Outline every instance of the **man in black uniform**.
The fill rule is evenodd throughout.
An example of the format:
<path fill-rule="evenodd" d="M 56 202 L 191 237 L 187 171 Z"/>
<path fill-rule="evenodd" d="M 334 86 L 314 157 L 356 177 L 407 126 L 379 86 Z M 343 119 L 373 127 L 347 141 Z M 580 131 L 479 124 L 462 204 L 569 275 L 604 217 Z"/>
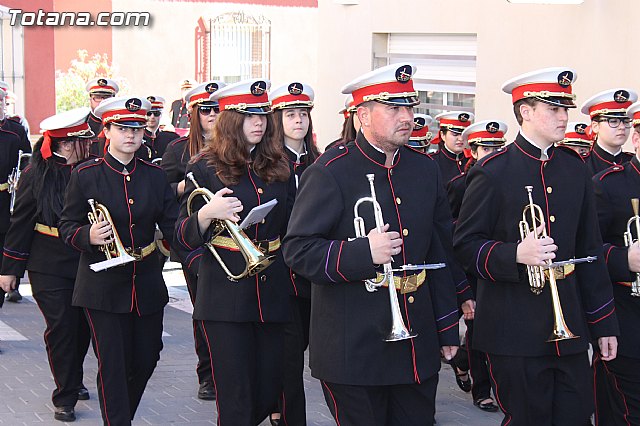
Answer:
<path fill-rule="evenodd" d="M 484 158 L 471 168 L 454 238 L 456 255 L 466 270 L 478 278 L 477 306 L 475 314 L 474 349 L 486 352 L 495 396 L 505 416 L 502 425 L 586 425 L 593 411 L 593 386 L 587 351 L 590 338 L 597 342 L 594 347 L 606 361 L 616 357 L 618 327 L 610 282 L 605 265 L 590 176 L 581 159 L 574 151 L 552 145 L 563 138 L 568 118 L 567 108 L 575 107 L 571 84 L 575 81 L 575 71 L 565 68 L 549 68 L 521 75 L 505 83 L 503 91 L 512 95 L 515 115 L 521 128 L 516 140 L 504 149 Z M 527 266 L 542 266 L 552 260 L 561 261 L 597 255 L 593 262 L 553 268 L 561 305 L 554 310 L 549 282 L 537 296 L 530 287 Z M 530 205 L 526 187 L 532 187 L 532 200 L 540 207 L 542 218 L 538 217 L 534 230 L 521 238 L 519 227 L 525 205 Z M 563 328 L 567 337 L 573 332 L 574 338 L 562 338 L 557 330 Z M 545 229 L 551 237 L 535 237 Z M 531 214 L 525 215 L 531 225 Z"/>
<path fill-rule="evenodd" d="M 181 98 L 173 101 L 170 108 L 171 116 L 171 123 L 175 129 L 182 129 L 184 133 L 179 133 L 183 136 L 185 135 L 187 130 L 189 127 L 189 118 L 188 103 L 185 99 L 185 94 L 191 90 L 198 83 L 189 79 L 185 79 L 181 81 L 180 87 L 182 96 Z"/>
<path fill-rule="evenodd" d="M 4 90 L 0 89 L 0 245 L 4 246 L 5 237 L 10 225 L 10 209 L 11 195 L 8 190 L 10 186 L 6 179 L 16 167 L 26 166 L 26 161 L 22 161 L 22 164 L 18 164 L 19 161 L 18 156 L 20 149 L 25 153 L 31 153 L 32 149 L 23 126 L 17 121 L 5 117 L 4 102 L 7 92 Z M 16 302 L 22 299 L 17 286 L 7 296 L 8 301 Z M 0 307 L 4 301 L 4 291 L 0 290 Z"/>
<path fill-rule="evenodd" d="M 591 151 L 593 140 L 592 141 L 591 131 L 588 127 L 588 123 L 576 122 L 569 122 L 566 130 L 564 139 L 556 144 L 559 146 L 564 146 L 574 150 L 576 152 L 582 157 L 585 158 L 589 157 Z"/>
<path fill-rule="evenodd" d="M 445 185 L 451 180 L 464 172 L 466 163 L 468 160 L 464 155 L 464 143 L 462 139 L 462 132 L 474 121 L 474 114 L 467 112 L 454 111 L 438 114 L 435 119 L 439 122 L 439 150 L 430 156 L 438 163 Z"/>
<path fill-rule="evenodd" d="M 398 272 L 394 279 L 399 301 L 398 315 L 417 336 L 409 339 L 392 342 L 384 340 L 391 326 L 390 292 L 385 287 L 376 292 L 368 292 L 363 281 L 377 278 L 378 265 L 391 263 L 396 269 L 403 265 L 444 262 L 451 264 L 451 220 L 442 178 L 435 163 L 426 155 L 405 146 L 413 128 L 413 108 L 419 101 L 411 78 L 416 69 L 412 64 L 394 64 L 367 73 L 345 87 L 343 93 L 352 94 L 362 126 L 355 140 L 326 152 L 303 173 L 284 244 L 285 259 L 291 268 L 312 281 L 312 299 L 310 345 L 310 364 L 313 376 L 321 380 L 327 404 L 336 422 L 341 425 L 432 425 L 441 351 L 448 361 L 455 354 L 459 340 L 456 292 L 450 268 Z M 357 210 L 370 231 L 364 238 L 357 238 L 351 213 L 359 199 L 372 196 L 368 174 L 373 175 L 377 200 L 381 208 L 380 232 L 376 231 L 372 205 L 366 202 Z M 432 182 L 427 186 L 416 186 L 414 182 Z"/>
<path fill-rule="evenodd" d="M 637 153 L 640 146 L 640 103 L 635 103 L 629 108 L 628 115 L 633 118 L 634 129 L 632 139 L 636 153 L 630 162 L 612 167 L 595 175 L 593 179 L 601 234 L 603 239 L 605 256 L 613 288 L 620 328 L 618 355 L 615 360 L 605 361 L 594 355 L 594 370 L 596 398 L 596 412 L 595 417 L 597 425 L 640 425 L 640 336 L 636 327 L 640 322 L 640 290 L 637 286 L 640 269 L 640 248 L 636 242 L 632 245 L 626 245 L 624 236 L 629 219 L 639 213 L 633 211 L 631 200 L 640 198 L 640 161 Z M 637 221 L 632 221 L 629 227 L 635 241 L 638 237 Z"/>
<path fill-rule="evenodd" d="M 147 99 L 151 104 L 151 108 L 147 113 L 147 125 L 144 132 L 143 141 L 143 145 L 147 147 L 151 153 L 150 161 L 155 160 L 160 160 L 170 142 L 180 137 L 177 133 L 168 131 L 160 130 L 160 121 L 165 102 L 164 98 L 157 96 L 148 96 Z"/>
<path fill-rule="evenodd" d="M 590 115 L 591 119 L 591 130 L 595 139 L 590 155 L 585 159 L 592 176 L 612 166 L 626 163 L 633 157 L 633 153 L 623 152 L 622 148 L 628 138 L 631 126 L 631 119 L 625 114 L 628 107 L 639 98 L 634 91 L 627 89 L 611 89 L 599 93 L 593 96 L 584 103 L 581 109 L 582 113 Z"/>
<path fill-rule="evenodd" d="M 95 110 L 102 101 L 116 96 L 119 90 L 118 84 L 113 80 L 108 78 L 100 77 L 89 81 L 86 85 L 86 91 L 88 92 L 91 112 L 87 118 L 88 123 L 95 136 L 92 141 L 91 150 L 91 154 L 100 157 L 104 155 L 103 148 L 98 142 L 103 126 L 102 121 L 94 113 Z"/>

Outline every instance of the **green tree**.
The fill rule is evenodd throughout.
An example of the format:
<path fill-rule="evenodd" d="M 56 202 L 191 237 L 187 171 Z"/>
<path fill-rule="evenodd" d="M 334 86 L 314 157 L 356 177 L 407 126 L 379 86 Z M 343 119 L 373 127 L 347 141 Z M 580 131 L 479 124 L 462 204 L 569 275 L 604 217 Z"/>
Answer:
<path fill-rule="evenodd" d="M 56 109 L 58 113 L 83 106 L 89 106 L 88 94 L 85 89 L 86 83 L 92 79 L 100 77 L 110 78 L 116 81 L 120 88 L 120 92 L 126 92 L 127 83 L 123 78 L 116 76 L 116 70 L 109 62 L 107 54 L 94 54 L 91 58 L 86 50 L 78 50 L 78 58 L 72 60 L 70 68 L 65 72 L 58 70 L 56 72 Z"/>

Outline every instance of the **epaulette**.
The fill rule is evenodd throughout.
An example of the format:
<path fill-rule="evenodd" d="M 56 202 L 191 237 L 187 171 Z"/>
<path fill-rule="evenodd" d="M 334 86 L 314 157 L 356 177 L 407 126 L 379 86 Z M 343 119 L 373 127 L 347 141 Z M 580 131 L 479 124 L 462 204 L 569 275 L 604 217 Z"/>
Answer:
<path fill-rule="evenodd" d="M 505 147 L 505 148 L 500 149 L 486 156 L 477 162 L 476 165 L 483 167 L 490 161 L 495 158 L 507 152 L 508 148 L 509 147 Z"/>
<path fill-rule="evenodd" d="M 624 171 L 624 166 L 622 165 L 614 165 L 605 170 L 601 172 L 600 171 L 600 175 L 599 180 L 602 181 L 606 176 L 614 174 L 620 172 Z"/>
<path fill-rule="evenodd" d="M 199 152 L 193 157 L 192 158 L 190 161 L 193 162 L 199 161 L 204 155 L 204 153 L 203 152 Z"/>
<path fill-rule="evenodd" d="M 18 123 L 18 124 L 22 124 L 20 116 L 15 115 L 13 116 L 9 116 L 7 117 L 8 119 Z"/>
<path fill-rule="evenodd" d="M 339 145 L 341 146 L 334 147 L 323 153 L 315 162 L 326 167 L 334 161 L 347 155 L 349 151 L 346 145 Z"/>
<path fill-rule="evenodd" d="M 558 145 L 554 147 L 562 152 L 564 152 L 570 154 L 570 155 L 579 159 L 584 163 L 586 158 L 581 155 L 576 151 L 568 147 L 562 145 Z"/>
<path fill-rule="evenodd" d="M 168 145 L 171 146 L 172 146 L 180 142 L 188 140 L 189 139 L 185 136 L 183 136 L 173 141 Z"/>
<path fill-rule="evenodd" d="M 417 149 L 414 147 L 408 145 L 404 145 L 404 147 L 412 151 L 422 155 L 426 156 L 431 159 L 432 159 L 430 155 L 423 151 L 421 151 Z"/>
<path fill-rule="evenodd" d="M 79 165 L 76 169 L 79 172 L 88 168 L 99 165 L 105 159 L 103 158 L 95 158 L 87 161 Z"/>
<path fill-rule="evenodd" d="M 158 165 L 144 159 L 138 158 L 137 159 L 137 160 L 146 165 L 151 166 L 155 168 L 163 170 L 162 169 L 159 165 Z"/>

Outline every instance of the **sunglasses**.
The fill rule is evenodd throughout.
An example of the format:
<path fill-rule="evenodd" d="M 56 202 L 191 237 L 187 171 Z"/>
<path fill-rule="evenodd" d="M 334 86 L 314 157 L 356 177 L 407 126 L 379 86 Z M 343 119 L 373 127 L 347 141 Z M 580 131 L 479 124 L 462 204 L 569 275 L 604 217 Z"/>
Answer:
<path fill-rule="evenodd" d="M 216 114 L 219 113 L 219 107 L 215 106 L 211 107 L 212 106 L 199 106 L 198 109 L 199 113 L 203 115 L 210 115 L 212 111 L 216 113 Z"/>
<path fill-rule="evenodd" d="M 162 112 L 158 110 L 151 110 L 149 111 L 145 114 L 149 117 L 153 115 L 153 116 L 157 117 L 161 116 Z"/>

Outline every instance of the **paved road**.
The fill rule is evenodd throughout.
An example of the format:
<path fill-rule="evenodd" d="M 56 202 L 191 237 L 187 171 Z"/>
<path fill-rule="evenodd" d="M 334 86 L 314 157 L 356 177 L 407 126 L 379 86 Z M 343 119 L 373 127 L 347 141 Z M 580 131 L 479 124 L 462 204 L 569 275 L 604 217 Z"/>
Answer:
<path fill-rule="evenodd" d="M 50 398 L 53 382 L 48 365 L 42 335 L 45 325 L 42 316 L 30 295 L 30 286 L 22 284 L 21 291 L 26 298 L 20 304 L 6 303 L 0 311 L 0 416 L 0 425 L 62 425 L 53 419 L 53 409 Z M 176 265 L 171 263 L 164 272 L 171 298 L 170 304 L 165 311 L 164 330 L 164 348 L 157 368 L 149 383 L 134 421 L 134 425 L 215 425 L 215 403 L 196 399 L 197 381 L 195 370 L 196 358 L 194 352 L 190 316 L 191 308 L 182 274 L 177 270 L 169 270 Z M 502 415 L 485 413 L 473 406 L 470 395 L 458 390 L 451 367 L 443 365 L 438 389 L 436 418 L 439 425 L 495 426 L 499 425 Z M 101 425 L 100 409 L 96 397 L 95 380 L 97 369 L 96 361 L 91 349 L 85 361 L 85 383 L 91 394 L 90 401 L 79 401 L 76 407 L 77 425 Z M 308 426 L 328 426 L 335 425 L 326 407 L 318 381 L 312 378 L 307 368 L 304 375 L 307 394 Z M 267 420 L 260 426 L 268 426 Z"/>

